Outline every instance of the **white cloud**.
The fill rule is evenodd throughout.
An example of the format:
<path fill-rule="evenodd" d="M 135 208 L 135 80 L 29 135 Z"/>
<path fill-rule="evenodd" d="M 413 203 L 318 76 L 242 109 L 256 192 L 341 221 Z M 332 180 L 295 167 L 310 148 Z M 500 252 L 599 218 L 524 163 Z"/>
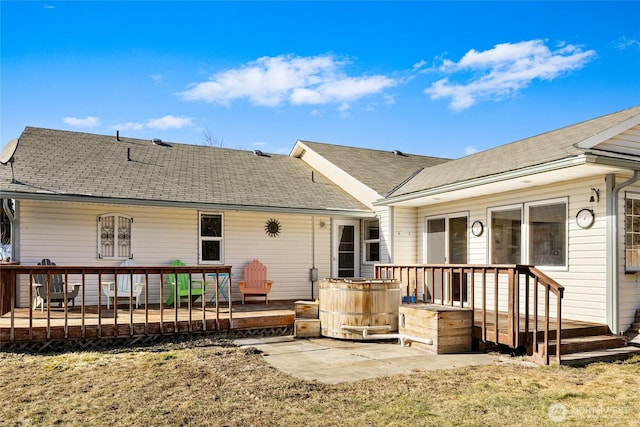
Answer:
<path fill-rule="evenodd" d="M 274 57 L 262 57 L 244 66 L 215 74 L 208 81 L 194 84 L 186 90 L 177 94 L 183 99 L 189 101 L 202 101 L 223 105 L 227 105 L 236 100 L 246 99 L 254 105 L 274 107 L 287 103 L 293 105 L 318 105 L 350 103 L 365 97 L 381 93 L 386 89 L 399 84 L 396 80 L 382 75 L 368 76 L 349 76 L 343 70 L 349 63 L 330 55 L 321 55 L 313 57 L 299 57 L 288 55 L 282 55 Z"/>
<path fill-rule="evenodd" d="M 148 119 L 145 123 L 137 122 L 126 122 L 112 126 L 112 129 L 117 130 L 127 130 L 140 131 L 146 129 L 156 129 L 163 130 L 190 127 L 194 125 L 192 118 L 186 117 L 178 117 L 171 115 L 163 116 L 165 117 Z"/>
<path fill-rule="evenodd" d="M 131 122 L 127 122 L 125 123 L 124 123 L 113 126 L 114 129 L 119 130 L 141 130 L 145 127 L 143 123 Z"/>
<path fill-rule="evenodd" d="M 413 65 L 412 69 L 414 70 L 412 71 L 417 71 L 423 69 L 427 64 L 428 63 L 424 60 L 422 60 L 417 63 Z"/>
<path fill-rule="evenodd" d="M 533 40 L 516 43 L 499 44 L 488 50 L 479 52 L 473 49 L 469 51 L 457 62 L 445 59 L 437 70 L 448 75 L 432 84 L 425 92 L 433 99 L 450 98 L 450 108 L 454 110 L 464 110 L 483 100 L 494 100 L 508 97 L 527 87 L 534 80 L 551 80 L 561 77 L 569 72 L 583 68 L 597 53 L 593 50 L 583 50 L 577 45 L 563 45 L 552 51 L 545 45 L 543 40 Z M 458 76 L 458 83 L 452 80 Z"/>
<path fill-rule="evenodd" d="M 163 79 L 163 78 L 162 74 L 157 73 L 153 73 L 155 74 L 150 75 L 150 78 L 157 84 L 161 83 Z"/>
<path fill-rule="evenodd" d="M 631 39 L 626 38 L 628 37 L 623 36 L 614 41 L 613 43 L 615 48 L 622 50 L 623 50 L 629 47 L 635 46 L 639 48 L 640 48 L 640 42 L 639 40 Z"/>
<path fill-rule="evenodd" d="M 148 128 L 164 130 L 188 127 L 193 125 L 192 118 L 186 117 L 178 117 L 171 115 L 167 115 L 161 118 L 153 119 L 149 119 L 146 124 Z"/>
<path fill-rule="evenodd" d="M 71 126 L 83 128 L 92 128 L 98 126 L 100 123 L 100 119 L 96 117 L 90 116 L 85 117 L 87 118 L 67 117 L 63 117 L 63 122 Z"/>

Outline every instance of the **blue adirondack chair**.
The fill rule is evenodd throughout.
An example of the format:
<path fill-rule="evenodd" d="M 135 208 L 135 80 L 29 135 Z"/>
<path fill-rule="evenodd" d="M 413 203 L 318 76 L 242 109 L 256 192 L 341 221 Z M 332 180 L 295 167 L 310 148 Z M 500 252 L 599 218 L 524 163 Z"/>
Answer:
<path fill-rule="evenodd" d="M 173 305 L 177 293 L 178 303 L 179 307 L 183 298 L 187 298 L 191 295 L 193 303 L 202 296 L 206 288 L 206 280 L 204 283 L 200 280 L 189 280 L 189 274 L 185 273 L 179 274 L 173 274 L 169 274 L 166 281 L 170 284 L 171 292 L 166 302 L 167 305 Z M 186 266 L 186 264 L 180 260 L 176 260 L 171 263 L 171 266 L 178 267 Z M 191 293 L 189 289 L 189 288 L 191 288 Z"/>

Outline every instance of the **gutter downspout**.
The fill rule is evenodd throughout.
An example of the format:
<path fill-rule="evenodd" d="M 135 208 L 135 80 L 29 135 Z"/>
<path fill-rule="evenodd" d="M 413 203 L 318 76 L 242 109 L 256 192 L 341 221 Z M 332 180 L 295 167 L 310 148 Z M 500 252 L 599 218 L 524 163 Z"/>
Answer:
<path fill-rule="evenodd" d="M 607 294 L 607 321 L 613 333 L 621 333 L 620 329 L 619 308 L 619 262 L 620 258 L 619 243 L 619 217 L 618 202 L 619 192 L 624 188 L 637 182 L 640 178 L 640 170 L 635 170 L 632 178 L 618 185 L 615 184 L 615 174 L 608 174 L 605 178 L 608 196 L 606 209 L 607 221 L 607 227 L 611 232 L 607 247 L 607 263 L 609 267 Z"/>
<path fill-rule="evenodd" d="M 14 232 L 14 226 L 15 218 L 8 205 L 8 199 L 3 199 L 3 209 L 9 220 L 10 224 L 9 231 L 10 231 L 11 253 L 11 260 L 15 260 L 14 251 L 15 251 Z"/>

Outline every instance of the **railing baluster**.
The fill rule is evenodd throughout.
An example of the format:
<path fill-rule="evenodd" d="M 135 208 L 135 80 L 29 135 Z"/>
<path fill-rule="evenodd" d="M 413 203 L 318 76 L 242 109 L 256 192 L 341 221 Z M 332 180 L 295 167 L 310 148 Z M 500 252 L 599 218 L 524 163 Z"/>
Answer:
<path fill-rule="evenodd" d="M 499 313 L 498 308 L 498 293 L 499 271 L 497 267 L 494 270 L 494 325 L 495 343 L 500 344 L 499 333 L 499 328 L 498 324 L 499 322 L 498 317 Z"/>
<path fill-rule="evenodd" d="M 544 342 L 545 360 L 545 364 L 548 365 L 549 363 L 549 323 L 549 314 L 550 316 L 549 309 L 549 287 L 545 285 L 545 321 Z"/>
<path fill-rule="evenodd" d="M 482 338 L 485 343 L 487 340 L 487 315 L 486 300 L 487 296 L 486 292 L 486 288 L 487 282 L 486 284 L 487 269 L 483 267 L 482 272 Z"/>
<path fill-rule="evenodd" d="M 561 351 L 562 329 L 562 320 L 561 322 L 562 316 L 561 297 L 556 296 L 557 303 L 557 309 L 556 307 L 557 312 L 556 329 L 556 360 L 558 365 L 562 364 L 561 363 Z"/>

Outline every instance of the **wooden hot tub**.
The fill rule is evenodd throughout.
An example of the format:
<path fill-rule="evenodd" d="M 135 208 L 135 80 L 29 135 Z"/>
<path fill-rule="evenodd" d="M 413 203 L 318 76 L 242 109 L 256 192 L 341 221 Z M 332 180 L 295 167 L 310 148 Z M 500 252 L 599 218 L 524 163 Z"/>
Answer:
<path fill-rule="evenodd" d="M 398 331 L 398 311 L 401 299 L 400 282 L 396 280 L 357 278 L 340 278 L 338 279 L 324 279 L 320 280 L 319 299 L 319 314 L 321 334 L 327 337 L 358 340 L 366 340 L 369 333 L 390 333 Z"/>

